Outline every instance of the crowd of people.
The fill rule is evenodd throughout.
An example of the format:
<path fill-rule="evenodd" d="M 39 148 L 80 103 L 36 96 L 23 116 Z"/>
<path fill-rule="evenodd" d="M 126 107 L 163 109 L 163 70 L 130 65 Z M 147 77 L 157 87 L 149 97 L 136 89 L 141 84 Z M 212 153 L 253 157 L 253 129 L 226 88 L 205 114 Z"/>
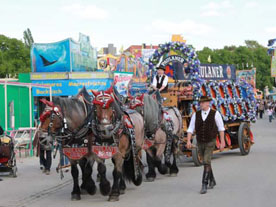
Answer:
<path fill-rule="evenodd" d="M 276 118 L 276 101 L 272 100 L 268 100 L 260 99 L 262 100 L 258 100 L 257 105 L 257 111 L 256 109 L 257 114 L 257 118 L 262 119 L 263 119 L 263 115 L 266 113 L 267 114 L 269 118 L 269 122 L 272 122 L 273 119 Z"/>

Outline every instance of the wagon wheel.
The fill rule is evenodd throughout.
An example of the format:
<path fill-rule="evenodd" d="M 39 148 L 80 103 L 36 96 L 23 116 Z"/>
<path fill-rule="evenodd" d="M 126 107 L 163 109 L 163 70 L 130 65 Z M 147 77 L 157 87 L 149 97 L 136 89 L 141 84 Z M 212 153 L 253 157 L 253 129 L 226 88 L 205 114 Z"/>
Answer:
<path fill-rule="evenodd" d="M 201 166 L 203 164 L 202 159 L 199 154 L 198 152 L 198 148 L 196 147 L 194 148 L 192 148 L 192 158 L 195 165 L 196 166 Z M 193 138 L 192 143 L 194 146 L 197 146 L 197 142 L 196 138 Z"/>
<path fill-rule="evenodd" d="M 250 129 L 248 125 L 248 124 L 243 122 L 239 127 L 238 134 L 238 142 L 241 154 L 243 155 L 247 155 L 250 151 L 251 146 L 250 135 Z"/>

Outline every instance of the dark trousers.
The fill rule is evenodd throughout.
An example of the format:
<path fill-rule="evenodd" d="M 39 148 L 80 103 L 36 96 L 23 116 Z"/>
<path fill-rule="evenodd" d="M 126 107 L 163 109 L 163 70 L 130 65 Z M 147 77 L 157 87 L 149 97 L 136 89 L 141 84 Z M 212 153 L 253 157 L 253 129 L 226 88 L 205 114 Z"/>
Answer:
<path fill-rule="evenodd" d="M 48 150 L 40 149 L 40 161 L 43 166 L 44 166 L 45 170 L 49 170 L 49 172 L 51 167 L 52 161 L 52 154 L 51 150 Z M 46 157 L 45 159 L 45 155 L 46 153 Z"/>
<path fill-rule="evenodd" d="M 272 122 L 273 116 L 274 115 L 269 115 L 269 122 Z"/>
<path fill-rule="evenodd" d="M 263 118 L 263 114 L 264 110 L 260 110 L 260 119 L 262 119 Z"/>

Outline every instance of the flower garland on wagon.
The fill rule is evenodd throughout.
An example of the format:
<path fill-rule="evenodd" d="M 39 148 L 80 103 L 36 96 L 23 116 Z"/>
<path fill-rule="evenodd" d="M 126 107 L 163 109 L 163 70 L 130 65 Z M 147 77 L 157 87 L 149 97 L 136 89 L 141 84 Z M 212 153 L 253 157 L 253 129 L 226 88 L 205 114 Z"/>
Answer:
<path fill-rule="evenodd" d="M 239 81 L 235 82 L 231 80 L 225 81 L 207 81 L 200 78 L 199 75 L 200 62 L 195 51 L 192 47 L 185 44 L 181 42 L 168 42 L 170 43 L 160 44 L 158 50 L 157 48 L 151 57 L 150 57 L 148 65 L 150 70 L 155 70 L 156 65 L 160 63 L 160 59 L 165 55 L 170 53 L 170 51 L 173 51 L 179 55 L 185 60 L 184 69 L 186 74 L 190 74 L 190 78 L 193 89 L 193 101 L 190 105 L 189 113 L 193 113 L 194 111 L 199 109 L 199 103 L 198 101 L 202 95 L 207 95 L 213 99 L 210 104 L 211 108 L 218 110 L 222 115 L 224 121 L 234 121 L 238 120 L 245 121 L 249 121 L 256 122 L 256 101 L 253 90 L 252 86 L 244 81 Z"/>

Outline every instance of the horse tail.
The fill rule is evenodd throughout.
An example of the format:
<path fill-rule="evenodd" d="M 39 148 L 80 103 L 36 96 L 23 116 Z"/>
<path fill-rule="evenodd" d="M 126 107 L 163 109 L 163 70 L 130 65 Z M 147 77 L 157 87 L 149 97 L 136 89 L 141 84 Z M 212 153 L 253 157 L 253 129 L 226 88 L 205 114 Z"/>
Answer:
<path fill-rule="evenodd" d="M 134 185 L 139 186 L 142 182 L 142 175 L 140 166 L 136 166 L 139 168 L 139 172 L 137 176 L 137 178 L 135 178 L 135 171 L 134 160 L 134 156 L 132 151 L 131 149 L 127 157 L 124 161 L 123 166 L 123 174 L 124 178 L 130 182 L 133 182 Z"/>

